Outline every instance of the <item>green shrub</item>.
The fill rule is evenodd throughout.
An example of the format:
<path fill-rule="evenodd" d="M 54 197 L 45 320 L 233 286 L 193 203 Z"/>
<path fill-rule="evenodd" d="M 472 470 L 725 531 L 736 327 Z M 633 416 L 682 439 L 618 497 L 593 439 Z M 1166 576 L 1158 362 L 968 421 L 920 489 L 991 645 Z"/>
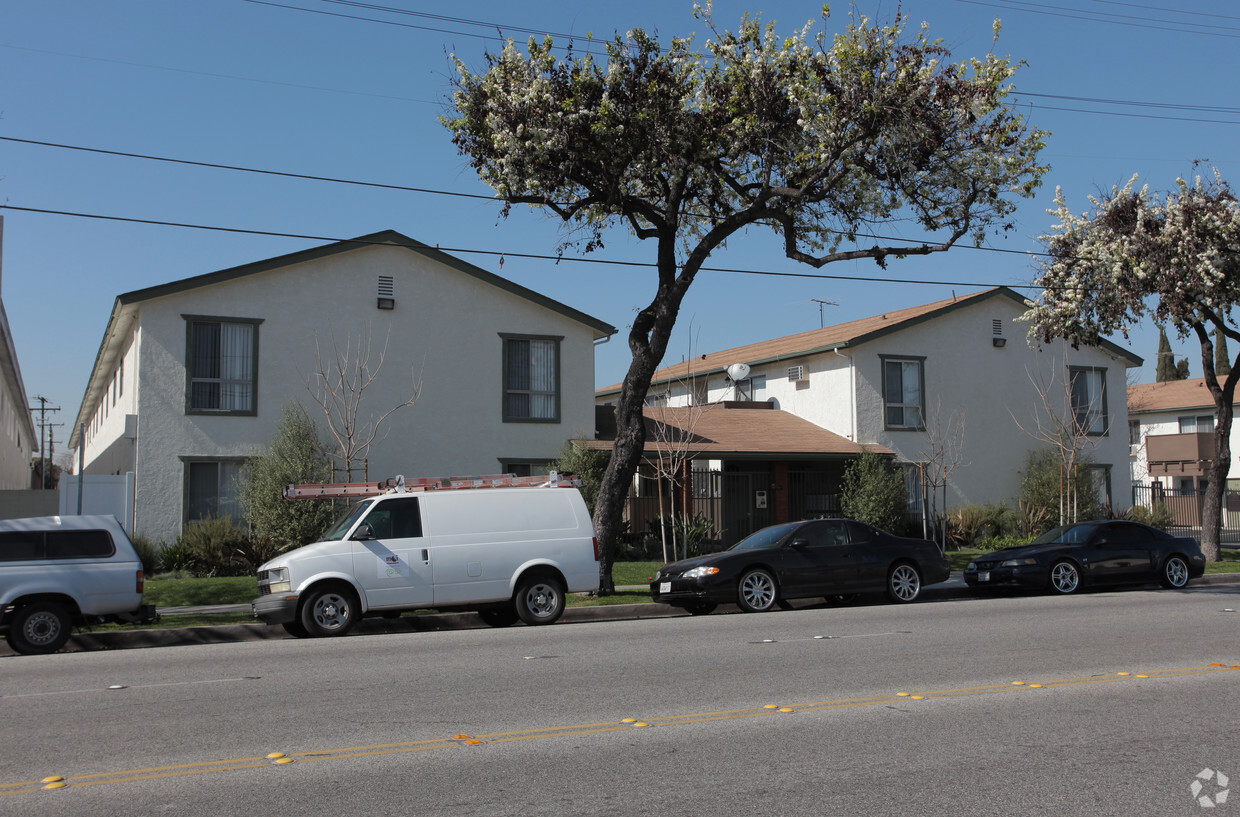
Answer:
<path fill-rule="evenodd" d="M 565 445 L 553 467 L 556 471 L 571 473 L 581 478 L 582 484 L 580 491 L 590 514 L 593 515 L 597 498 L 603 477 L 610 460 L 610 452 L 584 448 L 570 441 Z"/>
<path fill-rule="evenodd" d="M 186 524 L 176 543 L 186 548 L 190 565 L 189 569 L 195 576 L 238 576 L 250 573 L 250 564 L 240 555 L 241 551 L 249 546 L 247 535 L 228 517 L 213 516 Z"/>
<path fill-rule="evenodd" d="M 189 548 L 179 540 L 173 544 L 164 544 L 158 555 L 158 568 L 157 573 L 165 574 L 192 575 L 195 569 L 195 562 L 194 557 Z"/>
<path fill-rule="evenodd" d="M 665 518 L 656 516 L 652 521 L 652 526 L 656 532 L 661 525 L 666 526 L 667 538 L 669 545 L 674 542 L 683 559 L 703 554 L 702 544 L 717 541 L 721 535 L 714 527 L 710 519 L 700 514 L 691 515 L 682 514 L 674 517 Z"/>
<path fill-rule="evenodd" d="M 238 482 L 238 498 L 250 529 L 256 539 L 289 548 L 315 542 L 337 514 L 330 500 L 305 499 L 290 501 L 283 497 L 284 488 L 291 484 L 323 483 L 331 480 L 331 464 L 321 451 L 315 424 L 300 405 L 290 404 L 285 406 L 274 437 L 266 450 L 251 457 Z"/>
<path fill-rule="evenodd" d="M 1072 507 L 1074 497 L 1076 507 L 1075 520 L 1097 519 L 1103 515 L 1104 502 L 1098 491 L 1098 485 L 1090 476 L 1087 459 L 1078 462 L 1074 474 L 1067 478 L 1062 474 L 1063 466 L 1057 450 L 1052 448 L 1034 449 L 1027 454 L 1022 476 L 1019 502 L 1026 517 L 1048 520 L 1050 524 L 1042 530 L 1061 524 L 1061 508 L 1063 521 L 1072 521 L 1074 517 Z"/>
<path fill-rule="evenodd" d="M 841 487 L 840 502 L 843 515 L 895 534 L 902 533 L 907 526 L 905 512 L 907 505 L 907 492 L 903 473 L 892 464 L 891 459 L 864 448 L 861 455 L 846 467 Z"/>
<path fill-rule="evenodd" d="M 997 537 L 1002 537 L 1014 533 L 1017 527 L 1017 514 L 1003 503 L 989 503 L 984 505 L 973 505 L 959 506 L 948 513 L 947 534 L 949 542 L 957 547 L 982 546 L 978 543 Z"/>
<path fill-rule="evenodd" d="M 1016 534 L 1004 534 L 1002 535 L 980 539 L 975 542 L 973 547 L 979 550 L 986 551 L 993 551 L 1011 547 L 1017 547 L 1029 544 L 1036 537 Z"/>
<path fill-rule="evenodd" d="M 1163 530 L 1169 530 L 1174 523 L 1175 517 L 1174 513 L 1165 502 L 1157 502 L 1150 509 L 1143 506 L 1133 506 L 1124 514 L 1125 518 Z"/>
<path fill-rule="evenodd" d="M 130 539 L 141 562 L 145 576 L 153 576 L 160 565 L 160 545 L 155 543 L 148 537 L 135 533 Z"/>

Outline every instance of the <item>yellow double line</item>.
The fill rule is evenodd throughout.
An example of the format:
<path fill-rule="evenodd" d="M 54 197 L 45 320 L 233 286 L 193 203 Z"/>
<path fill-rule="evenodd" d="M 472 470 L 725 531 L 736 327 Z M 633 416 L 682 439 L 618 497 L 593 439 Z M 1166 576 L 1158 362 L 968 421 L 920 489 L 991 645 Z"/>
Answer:
<path fill-rule="evenodd" d="M 50 776 L 41 780 L 0 784 L 0 797 L 66 788 L 106 785 L 262 768 L 275 768 L 292 763 L 309 763 L 454 748 L 465 748 L 520 741 L 610 733 L 638 728 L 665 727 L 704 722 L 787 715 L 797 713 L 961 697 L 1024 690 L 1035 690 L 1091 684 L 1103 684 L 1240 670 L 1240 665 L 1212 664 L 1207 666 L 1170 669 L 1142 673 L 1128 672 L 1040 681 L 1015 680 L 1004 684 L 917 692 L 900 692 L 886 695 L 800 703 L 791 705 L 767 704 L 759 707 L 655 717 L 642 720 L 630 717 L 616 721 L 479 735 L 461 734 L 439 739 L 348 747 L 322 751 L 285 754 L 277 751 L 261 757 L 252 757 L 64 777 Z"/>

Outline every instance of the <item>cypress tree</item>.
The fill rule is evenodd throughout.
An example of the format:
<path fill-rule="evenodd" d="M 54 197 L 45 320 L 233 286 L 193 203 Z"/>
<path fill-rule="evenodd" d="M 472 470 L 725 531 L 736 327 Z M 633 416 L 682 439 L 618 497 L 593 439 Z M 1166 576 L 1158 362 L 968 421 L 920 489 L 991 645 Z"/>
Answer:
<path fill-rule="evenodd" d="M 1156 382 L 1167 382 L 1179 379 L 1177 376 L 1174 358 L 1166 331 L 1164 326 L 1160 331 L 1160 337 L 1156 367 Z"/>

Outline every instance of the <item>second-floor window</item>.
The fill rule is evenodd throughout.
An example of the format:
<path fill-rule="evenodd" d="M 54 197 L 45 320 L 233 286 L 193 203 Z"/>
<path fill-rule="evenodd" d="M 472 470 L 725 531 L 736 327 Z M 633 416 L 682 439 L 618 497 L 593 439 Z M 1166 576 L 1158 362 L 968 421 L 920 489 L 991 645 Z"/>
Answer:
<path fill-rule="evenodd" d="M 1108 423 L 1105 382 L 1106 370 L 1102 368 L 1070 367 L 1069 372 L 1070 381 L 1071 405 L 1075 426 L 1079 434 L 1092 435 L 1106 435 Z"/>
<path fill-rule="evenodd" d="M 503 367 L 504 373 L 503 418 L 504 422 L 560 422 L 559 359 L 560 338 L 500 335 L 503 339 Z"/>
<path fill-rule="evenodd" d="M 885 418 L 885 427 L 889 429 L 924 429 L 924 358 L 883 358 L 883 390 Z"/>
<path fill-rule="evenodd" d="M 248 321 L 187 317 L 187 335 L 188 413 L 214 413 L 255 414 L 256 405 L 258 321 Z"/>
<path fill-rule="evenodd" d="M 1214 417 L 1211 413 L 1206 415 L 1186 416 L 1182 416 L 1178 418 L 1179 428 L 1179 433 L 1183 434 L 1206 433 L 1214 431 Z"/>

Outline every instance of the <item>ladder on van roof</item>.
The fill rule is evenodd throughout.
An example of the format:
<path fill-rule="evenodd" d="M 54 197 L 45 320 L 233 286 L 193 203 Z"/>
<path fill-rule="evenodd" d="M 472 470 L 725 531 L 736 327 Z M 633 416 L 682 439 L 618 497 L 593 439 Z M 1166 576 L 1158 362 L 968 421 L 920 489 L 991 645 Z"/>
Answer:
<path fill-rule="evenodd" d="M 516 487 L 582 487 L 581 477 L 572 474 L 552 471 L 548 474 L 521 477 L 511 474 L 472 476 L 409 478 L 399 475 L 381 482 L 306 484 L 291 484 L 286 487 L 283 494 L 285 499 L 363 498 L 393 493 L 425 492 L 429 491 Z"/>

